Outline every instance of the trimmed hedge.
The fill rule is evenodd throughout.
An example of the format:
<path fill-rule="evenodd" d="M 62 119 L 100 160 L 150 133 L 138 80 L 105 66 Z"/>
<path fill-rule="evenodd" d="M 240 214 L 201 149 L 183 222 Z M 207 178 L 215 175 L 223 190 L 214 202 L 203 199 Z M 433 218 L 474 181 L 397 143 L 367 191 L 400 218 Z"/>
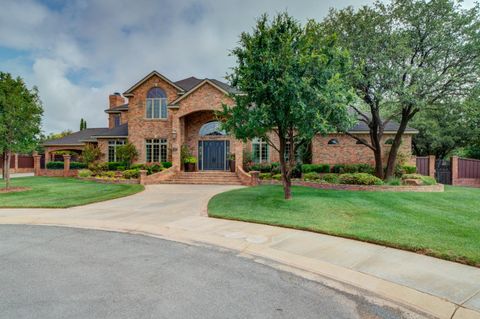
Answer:
<path fill-rule="evenodd" d="M 122 176 L 126 179 L 130 179 L 135 178 L 135 179 L 140 177 L 140 171 L 137 169 L 129 169 L 131 170 L 126 170 L 122 172 Z"/>
<path fill-rule="evenodd" d="M 125 163 L 119 162 L 107 162 L 106 165 L 107 163 L 108 170 L 115 171 L 120 171 L 125 170 Z"/>
<path fill-rule="evenodd" d="M 322 180 L 328 183 L 334 184 L 338 183 L 339 177 L 339 175 L 337 174 L 326 174 L 321 177 Z"/>
<path fill-rule="evenodd" d="M 64 162 L 60 161 L 51 161 L 46 164 L 46 168 L 49 169 L 63 169 L 64 167 Z"/>
<path fill-rule="evenodd" d="M 266 179 L 271 179 L 272 176 L 271 173 L 260 173 L 259 175 L 259 179 L 263 180 Z"/>
<path fill-rule="evenodd" d="M 172 167 L 172 162 L 161 162 L 162 166 L 166 169 L 167 169 L 171 167 Z"/>
<path fill-rule="evenodd" d="M 83 169 L 87 168 L 87 164 L 86 163 L 78 162 L 70 162 L 70 169 Z"/>
<path fill-rule="evenodd" d="M 309 173 L 313 172 L 318 173 L 329 173 L 330 171 L 330 165 L 326 164 L 303 164 L 301 167 L 302 172 L 305 173 Z"/>
<path fill-rule="evenodd" d="M 320 180 L 320 175 L 318 173 L 314 172 L 309 172 L 304 174 L 303 175 L 303 180 L 308 181 L 315 181 Z"/>
<path fill-rule="evenodd" d="M 383 181 L 377 177 L 367 173 L 348 173 L 344 174 L 339 175 L 339 183 L 342 184 L 365 185 L 382 185 Z"/>

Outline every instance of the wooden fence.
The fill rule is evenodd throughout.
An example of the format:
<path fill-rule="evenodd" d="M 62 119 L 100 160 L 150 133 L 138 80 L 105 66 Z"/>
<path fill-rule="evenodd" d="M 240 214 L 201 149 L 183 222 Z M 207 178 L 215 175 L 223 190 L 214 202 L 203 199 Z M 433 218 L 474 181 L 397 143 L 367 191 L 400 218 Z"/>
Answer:
<path fill-rule="evenodd" d="M 467 186 L 471 186 L 480 187 L 480 160 L 463 158 L 460 158 L 454 155 L 451 160 L 452 174 L 452 185 Z"/>
<path fill-rule="evenodd" d="M 34 168 L 34 160 L 32 155 L 14 154 L 11 155 L 10 166 L 10 173 L 14 173 L 33 172 Z M 0 155 L 0 172 L 3 168 L 3 156 Z"/>
<path fill-rule="evenodd" d="M 415 164 L 416 162 L 416 171 L 417 173 L 422 175 L 434 177 L 435 171 L 435 156 L 427 156 L 423 157 L 416 157 Z"/>

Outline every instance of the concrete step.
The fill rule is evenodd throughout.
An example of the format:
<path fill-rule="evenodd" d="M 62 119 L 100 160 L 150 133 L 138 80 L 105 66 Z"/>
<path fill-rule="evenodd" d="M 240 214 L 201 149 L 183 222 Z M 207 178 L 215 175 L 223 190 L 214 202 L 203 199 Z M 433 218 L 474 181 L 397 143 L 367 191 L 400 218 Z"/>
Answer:
<path fill-rule="evenodd" d="M 177 180 L 173 179 L 171 180 L 166 180 L 159 183 L 164 184 L 196 184 L 203 185 L 201 184 L 208 185 L 242 185 L 242 184 L 239 180 L 237 181 L 210 181 L 190 180 Z"/>
<path fill-rule="evenodd" d="M 207 184 L 230 185 L 242 185 L 241 181 L 235 173 L 223 171 L 200 171 L 195 172 L 180 172 L 173 176 L 168 180 L 161 182 L 167 184 Z"/>

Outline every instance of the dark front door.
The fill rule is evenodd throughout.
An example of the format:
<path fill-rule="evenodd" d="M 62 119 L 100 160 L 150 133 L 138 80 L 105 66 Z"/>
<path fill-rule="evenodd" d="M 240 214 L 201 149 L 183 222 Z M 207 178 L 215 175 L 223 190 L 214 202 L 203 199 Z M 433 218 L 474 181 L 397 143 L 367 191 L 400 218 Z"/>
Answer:
<path fill-rule="evenodd" d="M 226 162 L 225 141 L 202 141 L 203 145 L 203 158 L 202 162 L 203 166 L 203 170 L 226 170 L 225 164 Z"/>

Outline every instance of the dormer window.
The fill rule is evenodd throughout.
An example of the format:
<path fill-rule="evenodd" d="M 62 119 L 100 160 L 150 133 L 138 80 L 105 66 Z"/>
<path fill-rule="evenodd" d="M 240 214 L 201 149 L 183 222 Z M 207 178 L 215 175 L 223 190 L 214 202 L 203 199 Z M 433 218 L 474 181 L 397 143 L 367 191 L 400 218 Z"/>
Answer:
<path fill-rule="evenodd" d="M 167 113 L 167 99 L 165 91 L 160 88 L 156 87 L 149 90 L 147 94 L 146 105 L 146 119 L 167 119 L 168 114 Z"/>

